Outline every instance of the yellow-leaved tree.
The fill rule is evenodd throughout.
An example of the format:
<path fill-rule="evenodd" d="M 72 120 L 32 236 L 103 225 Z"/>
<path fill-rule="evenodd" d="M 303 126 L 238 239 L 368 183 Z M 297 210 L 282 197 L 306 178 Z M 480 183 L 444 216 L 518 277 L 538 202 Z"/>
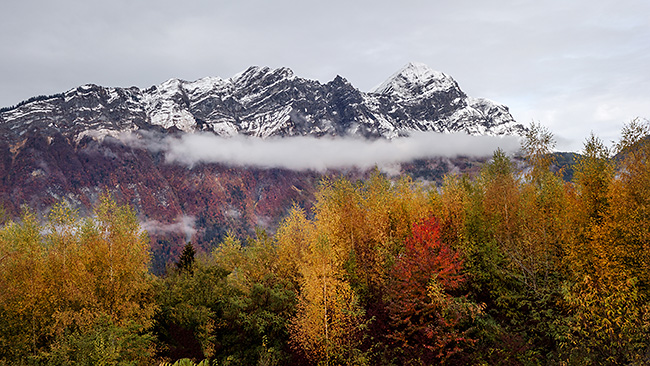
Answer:
<path fill-rule="evenodd" d="M 301 270 L 303 279 L 297 309 L 297 313 L 290 326 L 292 340 L 306 355 L 309 359 L 318 364 L 364 364 L 362 353 L 358 350 L 361 340 L 361 325 L 363 321 L 363 310 L 358 303 L 358 298 L 345 278 L 342 266 L 342 260 L 326 237 L 321 236 L 310 243 L 308 252 Z"/>
<path fill-rule="evenodd" d="M 44 266 L 46 250 L 43 246 L 43 237 L 36 216 L 31 212 L 27 211 L 23 213 L 21 222 L 9 222 L 0 229 L 0 359 L 11 363 L 18 360 L 37 357 L 44 344 L 47 335 L 43 330 L 51 323 L 50 316 L 53 310 L 47 300 L 48 289 L 45 279 Z"/>
<path fill-rule="evenodd" d="M 295 289 L 299 289 L 302 282 L 302 278 L 301 267 L 306 260 L 306 256 L 309 249 L 309 244 L 312 240 L 312 235 L 314 235 L 314 226 L 312 222 L 306 218 L 305 210 L 295 205 L 291 210 L 278 229 L 275 236 L 277 243 L 278 269 L 280 277 L 289 280 Z"/>
<path fill-rule="evenodd" d="M 617 158 L 621 162 L 616 172 L 608 150 L 598 139 L 592 136 L 585 142 L 584 157 L 579 163 L 576 178 L 576 199 L 574 215 L 575 236 L 567 256 L 568 265 L 571 269 L 571 277 L 564 290 L 564 300 L 570 315 L 567 319 L 566 337 L 560 345 L 560 350 L 563 357 L 576 364 L 644 364 L 650 361 L 646 355 L 650 349 L 650 307 L 647 302 L 650 288 L 650 228 L 650 166 L 648 162 L 650 125 L 639 120 L 633 120 L 623 128 L 622 139 L 616 144 Z"/>
<path fill-rule="evenodd" d="M 3 331 L 0 337 L 0 358 L 11 363 L 24 362 L 26 358 L 57 364 L 110 362 L 120 360 L 143 364 L 151 354 L 152 343 L 147 331 L 151 327 L 154 308 L 151 290 L 152 279 L 148 272 L 149 254 L 148 237 L 141 229 L 132 209 L 118 204 L 108 196 L 102 196 L 91 218 L 81 220 L 75 211 L 64 204 L 56 204 L 51 211 L 46 224 L 41 225 L 32 213 L 25 213 L 19 223 L 10 222 L 0 230 L 0 253 L 6 253 L 0 263 L 0 326 Z"/>

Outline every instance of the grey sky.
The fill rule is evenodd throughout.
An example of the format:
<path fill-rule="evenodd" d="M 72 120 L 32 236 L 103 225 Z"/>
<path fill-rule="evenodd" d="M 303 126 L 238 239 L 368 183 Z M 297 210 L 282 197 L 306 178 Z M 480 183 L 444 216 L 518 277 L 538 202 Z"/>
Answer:
<path fill-rule="evenodd" d="M 368 91 L 410 61 L 422 62 L 455 78 L 467 95 L 488 98 L 509 106 L 514 117 L 524 125 L 536 120 L 547 127 L 557 136 L 559 149 L 579 149 L 591 130 L 607 142 L 618 138 L 621 126 L 635 117 L 650 118 L 650 0 L 593 0 L 403 1 L 276 1 L 147 1 L 143 0 L 83 1 L 4 0 L 0 17 L 0 106 L 9 106 L 35 95 L 58 93 L 85 83 L 126 87 L 134 85 L 145 88 L 173 77 L 192 80 L 207 76 L 228 77 L 253 65 L 291 68 L 299 76 L 327 82 L 340 74 L 361 90 Z"/>

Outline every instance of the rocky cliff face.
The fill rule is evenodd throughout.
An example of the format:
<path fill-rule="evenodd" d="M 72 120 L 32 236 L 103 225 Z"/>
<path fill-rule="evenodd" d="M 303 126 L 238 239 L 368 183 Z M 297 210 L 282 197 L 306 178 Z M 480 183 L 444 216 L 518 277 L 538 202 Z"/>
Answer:
<path fill-rule="evenodd" d="M 0 109 L 0 205 L 15 216 L 24 204 L 42 213 L 56 201 L 65 200 L 85 213 L 102 190 L 110 192 L 123 201 L 134 205 L 143 224 L 152 235 L 152 245 L 157 269 L 161 270 L 168 259 L 176 258 L 187 239 L 206 250 L 217 244 L 228 231 L 242 236 L 253 235 L 256 227 L 273 230 L 293 202 L 308 208 L 322 174 L 275 169 L 256 169 L 215 164 L 203 164 L 191 167 L 166 163 L 162 153 L 128 146 L 111 137 L 130 131 L 178 134 L 202 131 L 224 136 L 245 135 L 263 138 L 293 136 L 353 136 L 369 138 L 393 138 L 417 131 L 464 132 L 471 134 L 503 135 L 522 134 L 525 128 L 515 122 L 505 106 L 483 99 L 468 97 L 451 77 L 420 64 L 409 64 L 371 92 L 361 92 L 340 76 L 325 84 L 295 76 L 291 70 L 252 67 L 228 79 L 206 78 L 191 82 L 174 79 L 145 90 L 85 85 L 54 96 L 33 98 L 16 106 Z M 475 161 L 442 159 L 415 162 L 403 168 L 430 179 L 455 169 L 476 169 Z M 366 172 L 349 171 L 342 173 L 358 177 Z"/>

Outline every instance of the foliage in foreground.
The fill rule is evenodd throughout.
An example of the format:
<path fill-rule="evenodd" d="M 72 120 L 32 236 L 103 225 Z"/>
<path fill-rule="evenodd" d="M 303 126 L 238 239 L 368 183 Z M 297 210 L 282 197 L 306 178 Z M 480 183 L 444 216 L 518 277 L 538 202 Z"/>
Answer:
<path fill-rule="evenodd" d="M 110 197 L 102 197 L 92 217 L 81 221 L 65 204 L 53 207 L 46 225 L 40 225 L 33 213 L 25 212 L 20 222 L 9 222 L 0 229 L 0 356 L 3 361 L 13 364 L 87 365 L 121 363 L 145 363 L 153 354 L 153 337 L 146 332 L 152 325 L 154 310 L 152 287 L 152 277 L 148 272 L 149 253 L 146 233 L 142 232 L 133 212 L 128 207 L 118 206 Z"/>

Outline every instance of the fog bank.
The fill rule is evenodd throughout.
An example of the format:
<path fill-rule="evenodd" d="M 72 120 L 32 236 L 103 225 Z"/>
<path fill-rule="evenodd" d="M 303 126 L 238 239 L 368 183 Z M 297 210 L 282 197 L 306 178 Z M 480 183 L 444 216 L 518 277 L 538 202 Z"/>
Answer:
<path fill-rule="evenodd" d="M 500 137 L 488 136 L 473 136 L 461 133 L 452 133 L 446 134 L 426 132 L 414 132 L 411 136 L 388 140 L 383 139 L 369 140 L 356 138 L 308 137 L 292 137 L 264 139 L 244 136 L 222 137 L 209 133 L 195 133 L 178 136 L 126 135 L 119 138 L 131 146 L 164 152 L 167 162 L 191 166 L 201 163 L 221 163 L 238 166 L 246 166 L 262 168 L 281 168 L 293 170 L 307 170 L 324 171 L 328 169 L 385 167 L 418 159 L 441 157 L 472 156 L 476 157 L 489 156 L 499 148 L 511 154 L 520 148 L 519 138 L 515 136 Z"/>

